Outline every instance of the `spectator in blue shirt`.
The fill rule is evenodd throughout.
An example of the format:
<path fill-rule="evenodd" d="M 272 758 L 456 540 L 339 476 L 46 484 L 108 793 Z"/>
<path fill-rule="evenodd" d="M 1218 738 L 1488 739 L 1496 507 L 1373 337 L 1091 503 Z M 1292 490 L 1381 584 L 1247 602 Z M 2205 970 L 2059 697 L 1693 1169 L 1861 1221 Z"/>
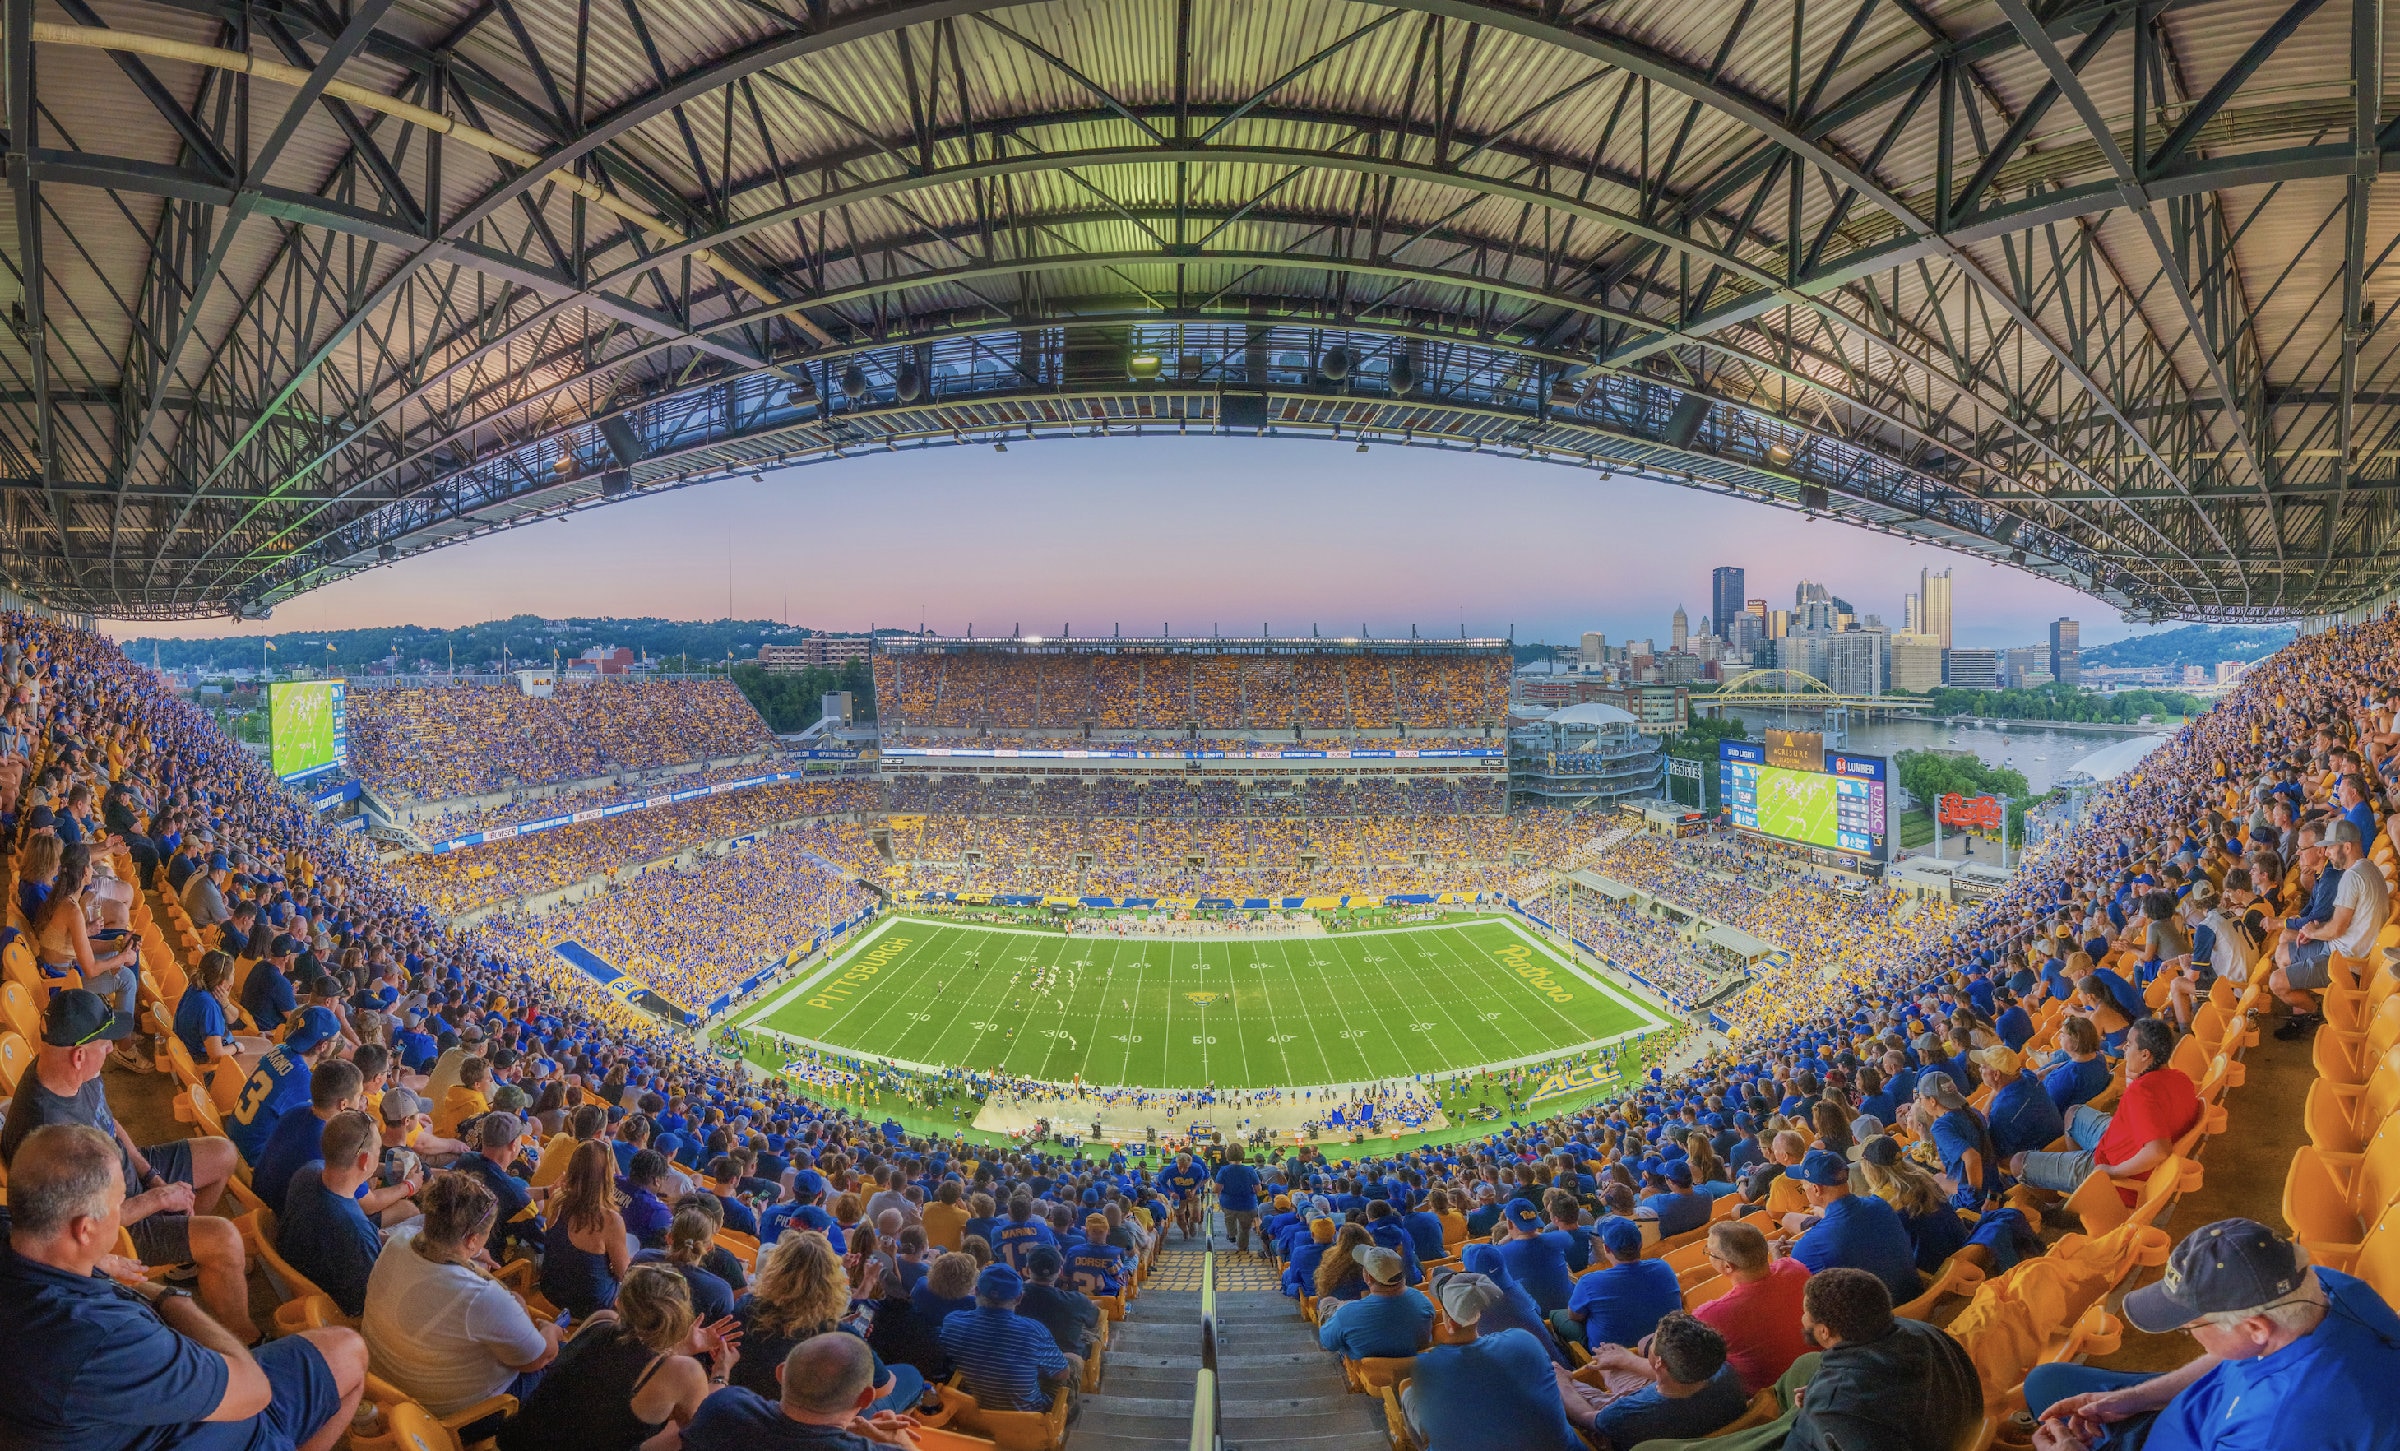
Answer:
<path fill-rule="evenodd" d="M 1021 1269 L 1023 1255 L 1037 1244 L 1058 1248 L 1060 1242 L 1047 1223 L 1033 1214 L 1033 1200 L 1029 1194 L 1020 1193 L 1010 1198 L 1007 1218 L 998 1225 L 991 1242 L 995 1254 L 1013 1269 Z"/>
<path fill-rule="evenodd" d="M 1999 1189 L 2002 1158 L 1995 1153 L 1990 1132 L 1985 1122 L 1946 1073 L 1928 1073 L 1918 1080 L 1917 1122 L 1929 1125 L 1927 1133 L 1940 1155 L 1951 1190 L 1953 1207 L 1978 1211 Z"/>
<path fill-rule="evenodd" d="M 1994 1090 L 1985 1111 L 1992 1148 L 2004 1165 L 2017 1153 L 2044 1149 L 2064 1132 L 2063 1116 L 2038 1079 L 2024 1070 L 2022 1054 L 2006 1044 L 1994 1044 L 1973 1055 L 1984 1082 Z"/>
<path fill-rule="evenodd" d="M 1674 1270 L 1662 1259 L 1643 1259 L 1641 1229 L 1631 1221 L 1613 1218 L 1602 1225 L 1599 1240 L 1609 1264 L 1574 1281 L 1567 1306 L 1549 1316 L 1552 1328 L 1563 1338 L 1579 1339 L 1592 1348 L 1605 1344 L 1634 1347 L 1655 1328 L 1660 1318 L 1682 1307 L 1681 1290 Z"/>
<path fill-rule="evenodd" d="M 1282 1281 L 1283 1293 L 1298 1300 L 1315 1293 L 1316 1272 L 1326 1252 L 1331 1248 L 1335 1235 L 1335 1222 L 1329 1217 L 1317 1217 L 1310 1222 L 1308 1240 L 1298 1246 L 1287 1264 Z"/>
<path fill-rule="evenodd" d="M 2042 1080 L 2045 1093 L 2063 1116 L 2107 1090 L 2115 1074 L 2102 1053 L 2102 1038 L 2097 1026 L 2087 1018 L 2071 1015 L 2060 1024 L 2059 1036 L 2062 1052 L 2044 1072 Z"/>
<path fill-rule="evenodd" d="M 2188 1331 L 2203 1352 L 2189 1364 L 2157 1376 L 2065 1364 L 2036 1367 L 2025 1384 L 2027 1404 L 2041 1417 L 2034 1444 L 2042 1451 L 2095 1451 L 2137 1444 L 2198 1448 L 2300 1445 L 2332 1451 L 2386 1451 L 2396 1443 L 2390 1388 L 2400 1373 L 2400 1318 L 2371 1287 L 2350 1275 L 2311 1266 L 2303 1248 L 2253 1221 L 2232 1218 L 2198 1228 L 2177 1245 L 2164 1279 L 2125 1296 L 2124 1318 L 2148 1334 Z"/>
<path fill-rule="evenodd" d="M 329 1009 L 314 1006 L 302 1014 L 282 1042 L 264 1056 L 243 1087 L 233 1111 L 226 1116 L 227 1134 L 247 1162 L 256 1163 L 280 1119 L 287 1113 L 305 1110 L 310 1098 L 310 1077 L 316 1065 L 329 1059 L 340 1045 L 338 1021 Z"/>
<path fill-rule="evenodd" d="M 1528 1198 L 1511 1199 L 1503 1211 L 1509 1234 L 1498 1246 L 1499 1253 L 1512 1278 L 1526 1289 L 1546 1316 L 1566 1308 L 1575 1283 L 1566 1263 L 1569 1236 L 1547 1230 L 1542 1212 Z"/>
<path fill-rule="evenodd" d="M 1713 1213 L 1713 1198 L 1694 1191 L 1692 1171 L 1687 1160 L 1680 1158 L 1663 1166 L 1662 1173 L 1669 1186 L 1668 1192 L 1651 1196 L 1642 1201 L 1642 1206 L 1652 1210 L 1658 1218 L 1660 1238 L 1669 1238 L 1704 1227 Z"/>
<path fill-rule="evenodd" d="M 304 1331 L 250 1351 L 182 1289 L 157 1281 L 112 1278 L 125 1191 L 117 1144 L 90 1126 L 59 1124 L 37 1128 L 17 1147 L 10 1164 L 8 1253 L 0 1256 L 0 1363 L 9 1367 L 10 1394 L 0 1398 L 0 1445 L 78 1447 L 258 1446 L 324 1451 L 350 1426 L 365 1381 L 367 1354 L 358 1333 L 341 1327 Z"/>
<path fill-rule="evenodd" d="M 283 1206 L 276 1217 L 276 1246 L 283 1259 L 328 1295 L 345 1314 L 355 1319 L 363 1314 L 369 1278 L 383 1243 L 369 1206 L 381 1143 L 373 1122 L 366 1114 L 344 1109 L 323 1122 L 320 1133 L 320 1158 L 296 1169 L 283 1190 Z M 381 1197 L 412 1215 L 415 1207 L 405 1202 L 421 1185 L 421 1178 L 413 1176 L 381 1189 Z"/>
<path fill-rule="evenodd" d="M 728 1386 L 711 1392 L 681 1431 L 683 1451 L 760 1451 L 764 1448 L 804 1448 L 808 1451 L 869 1451 L 876 1445 L 905 1444 L 905 1429 L 911 1424 L 892 1410 L 870 1411 L 877 1404 L 877 1366 L 873 1354 L 857 1336 L 833 1331 L 798 1342 L 773 1369 L 781 1397 L 774 1401 L 745 1386 Z M 861 1425 L 875 1434 L 873 1440 L 859 1433 Z"/>
<path fill-rule="evenodd" d="M 296 1010 L 297 1002 L 288 971 L 298 947 L 288 935 L 278 934 L 271 940 L 267 954 L 254 964 L 241 986 L 241 1000 L 245 1012 L 263 1032 L 273 1032 Z"/>
<path fill-rule="evenodd" d="M 1680 1309 L 1663 1317 L 1648 1343 L 1639 1350 L 1616 1346 L 1604 1346 L 1593 1353 L 1594 1373 L 1615 1372 L 1649 1382 L 1608 1401 L 1582 1397 L 1565 1401 L 1568 1420 L 1591 1432 L 1595 1442 L 1618 1451 L 1658 1439 L 1696 1439 L 1710 1436 L 1744 1415 L 1750 1398 L 1738 1371 L 1729 1363 L 1726 1342 L 1720 1332 Z"/>
<path fill-rule="evenodd" d="M 1848 1162 L 1827 1150 L 1815 1149 L 1787 1174 L 1800 1184 L 1817 1221 L 1794 1244 L 1791 1255 L 1815 1273 L 1834 1267 L 1861 1268 L 1883 1281 L 1895 1304 L 1915 1299 L 1922 1289 L 1912 1242 L 1896 1211 L 1880 1199 L 1851 1193 Z"/>
<path fill-rule="evenodd" d="M 1503 1299 L 1501 1290 L 1481 1274 L 1464 1272 L 1447 1277 L 1440 1288 L 1443 1310 L 1453 1326 L 1475 1337 L 1467 1342 L 1432 1347 L 1418 1355 L 1412 1377 L 1400 1397 L 1407 1420 L 1420 1441 L 1434 1451 L 1581 1451 L 1585 1444 L 1567 1420 L 1552 1363 L 1535 1335 L 1518 1328 L 1487 1329 L 1482 1324 L 1486 1311 Z"/>
<path fill-rule="evenodd" d="M 1005 1264 L 993 1264 L 982 1271 L 976 1282 L 975 1307 L 946 1316 L 937 1336 L 963 1379 L 963 1388 L 985 1410 L 1040 1412 L 1049 1409 L 1053 1398 L 1077 1382 L 1082 1373 L 1081 1359 L 1061 1351 L 1048 1330 L 1039 1322 L 1015 1313 L 1024 1296 L 1024 1282 L 1016 1270 Z"/>
<path fill-rule="evenodd" d="M 1366 1281 L 1365 1293 L 1357 1300 L 1345 1302 L 1321 1321 L 1320 1346 L 1354 1360 L 1375 1357 L 1403 1357 L 1413 1355 L 1430 1343 L 1433 1305 L 1422 1293 L 1403 1284 L 1404 1264 L 1401 1255 L 1378 1244 L 1359 1250 L 1355 1256 Z"/>
<path fill-rule="evenodd" d="M 1402 1219 L 1402 1226 L 1413 1244 L 1420 1263 L 1448 1258 L 1444 1229 L 1439 1215 L 1449 1204 L 1448 1191 L 1437 1188 L 1429 1191 L 1425 1206 L 1407 1213 Z"/>
<path fill-rule="evenodd" d="M 2033 1021 L 2014 992 L 2003 992 L 2001 999 L 2006 1005 L 1995 1021 L 1995 1028 L 2007 1046 L 2021 1052 L 2035 1031 Z"/>
<path fill-rule="evenodd" d="M 1042 1323 L 1061 1350 L 1072 1355 L 1087 1356 L 1092 1352 L 1099 1324 L 1100 1307 L 1084 1293 L 1057 1284 L 1065 1262 L 1055 1249 L 1040 1245 L 1027 1253 L 1026 1290 L 1016 1313 Z"/>
<path fill-rule="evenodd" d="M 1237 1253 L 1247 1254 L 1251 1232 L 1257 1220 L 1259 1174 L 1243 1161 L 1243 1149 L 1237 1144 L 1226 1149 L 1226 1162 L 1219 1167 L 1215 1174 L 1227 1237 L 1233 1240 Z"/>

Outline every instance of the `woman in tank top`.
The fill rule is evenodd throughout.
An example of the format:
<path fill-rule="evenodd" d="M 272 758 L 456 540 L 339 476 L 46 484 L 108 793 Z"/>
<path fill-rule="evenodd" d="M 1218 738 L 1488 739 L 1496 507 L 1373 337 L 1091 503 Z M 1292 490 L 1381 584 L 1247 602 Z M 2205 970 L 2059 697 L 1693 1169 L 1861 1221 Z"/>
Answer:
<path fill-rule="evenodd" d="M 725 1384 L 739 1358 L 739 1332 L 729 1320 L 697 1324 L 684 1278 L 666 1265 L 644 1264 L 626 1274 L 613 1310 L 599 1312 L 572 1336 L 517 1414 L 500 1427 L 498 1451 L 633 1451 L 670 1423 L 685 1425 L 709 1393 Z"/>
<path fill-rule="evenodd" d="M 543 1295 L 578 1323 L 613 1305 L 620 1283 L 631 1266 L 631 1247 L 615 1190 L 613 1154 L 603 1142 L 590 1141 L 578 1144 L 549 1202 L 540 1287 Z"/>

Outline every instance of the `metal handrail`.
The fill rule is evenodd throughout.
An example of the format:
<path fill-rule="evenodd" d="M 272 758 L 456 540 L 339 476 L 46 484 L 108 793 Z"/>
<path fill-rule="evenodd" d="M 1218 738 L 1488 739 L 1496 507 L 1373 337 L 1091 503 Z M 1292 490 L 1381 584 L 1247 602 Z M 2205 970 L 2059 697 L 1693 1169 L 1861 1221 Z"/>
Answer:
<path fill-rule="evenodd" d="M 1216 1300 L 1212 1227 L 1210 1245 L 1204 1249 L 1202 1266 L 1200 1366 L 1196 1378 L 1189 1451 L 1219 1451 L 1221 1411 L 1218 1394 Z M 1213 1207 L 1203 1206 L 1204 1224 L 1213 1225 Z"/>

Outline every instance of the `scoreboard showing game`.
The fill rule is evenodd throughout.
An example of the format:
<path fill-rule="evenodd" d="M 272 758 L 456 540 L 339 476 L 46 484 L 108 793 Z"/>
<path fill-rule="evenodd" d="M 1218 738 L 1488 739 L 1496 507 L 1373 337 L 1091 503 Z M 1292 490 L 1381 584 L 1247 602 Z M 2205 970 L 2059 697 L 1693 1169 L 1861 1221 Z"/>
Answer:
<path fill-rule="evenodd" d="M 1887 859 L 1888 768 L 1885 758 L 1824 750 L 1819 770 L 1769 763 L 1767 750 L 1755 741 L 1720 741 L 1720 796 L 1728 816 L 1736 825 L 1791 842 L 1881 861 Z"/>
<path fill-rule="evenodd" d="M 339 679 L 272 683 L 269 688 L 270 759 L 273 773 L 286 783 L 306 780 L 347 765 L 346 707 L 346 682 Z"/>

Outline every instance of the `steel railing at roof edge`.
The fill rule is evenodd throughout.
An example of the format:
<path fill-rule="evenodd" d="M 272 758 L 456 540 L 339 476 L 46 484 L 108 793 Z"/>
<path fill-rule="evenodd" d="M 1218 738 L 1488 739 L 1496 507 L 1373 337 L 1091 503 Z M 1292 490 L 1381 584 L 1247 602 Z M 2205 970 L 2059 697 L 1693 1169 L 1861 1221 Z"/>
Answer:
<path fill-rule="evenodd" d="M 1214 1240 L 1203 1252 L 1201 1297 L 1200 1348 L 1201 1363 L 1196 1377 L 1193 1414 L 1188 1451 L 1219 1451 L 1221 1435 L 1221 1415 L 1218 1397 L 1216 1311 L 1216 1295 L 1214 1279 Z"/>

